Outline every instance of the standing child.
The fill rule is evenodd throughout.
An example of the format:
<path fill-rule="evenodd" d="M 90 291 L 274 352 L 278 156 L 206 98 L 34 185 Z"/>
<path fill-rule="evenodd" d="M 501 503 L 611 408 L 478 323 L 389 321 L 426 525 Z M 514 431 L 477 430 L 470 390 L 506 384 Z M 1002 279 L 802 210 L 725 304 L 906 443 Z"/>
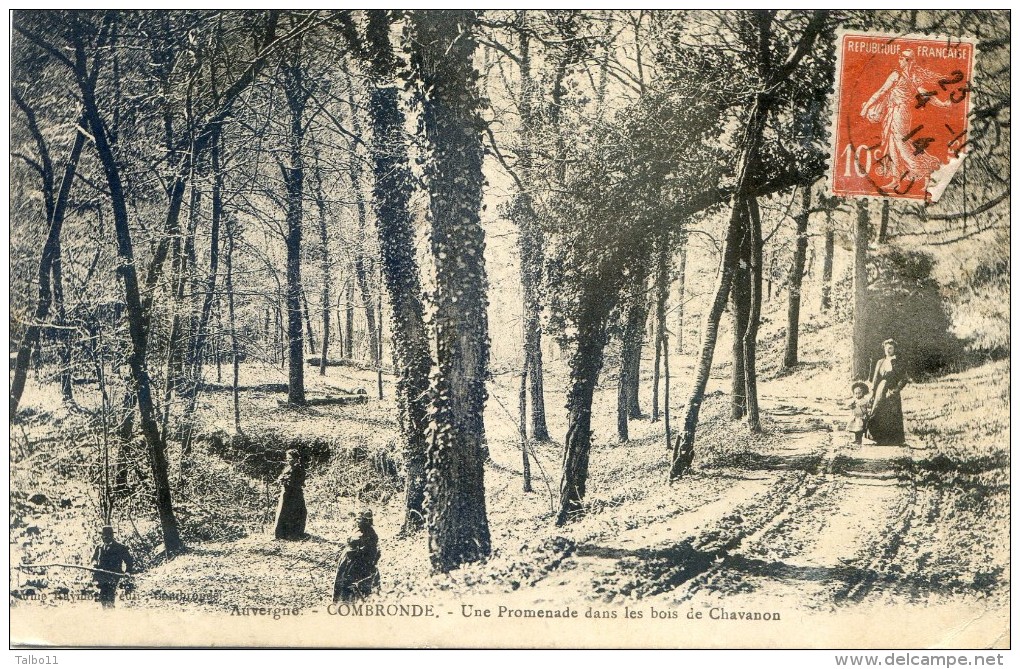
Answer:
<path fill-rule="evenodd" d="M 847 426 L 847 431 L 854 433 L 854 444 L 862 444 L 862 439 L 867 427 L 867 423 L 871 413 L 872 403 L 868 384 L 862 381 L 855 381 L 851 387 L 854 399 L 849 400 L 847 406 L 852 410 L 851 418 Z"/>

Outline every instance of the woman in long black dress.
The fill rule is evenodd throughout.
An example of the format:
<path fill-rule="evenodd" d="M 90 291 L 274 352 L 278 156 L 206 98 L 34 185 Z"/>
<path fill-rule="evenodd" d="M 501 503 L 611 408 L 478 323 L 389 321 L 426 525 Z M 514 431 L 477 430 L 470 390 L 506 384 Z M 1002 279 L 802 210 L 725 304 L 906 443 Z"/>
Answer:
<path fill-rule="evenodd" d="M 349 602 L 368 597 L 380 588 L 380 573 L 377 565 L 380 557 L 378 545 L 378 536 L 373 526 L 373 517 L 370 509 L 362 509 L 355 518 L 356 530 L 347 540 L 346 548 L 340 559 L 335 579 L 333 599 L 334 603 Z"/>
<path fill-rule="evenodd" d="M 307 511 L 303 493 L 303 485 L 305 481 L 305 472 L 300 460 L 299 452 L 295 449 L 289 449 L 286 454 L 286 466 L 276 481 L 282 486 L 276 518 L 275 531 L 275 539 L 300 539 L 304 537 Z"/>
<path fill-rule="evenodd" d="M 908 381 L 904 363 L 896 354 L 896 341 L 888 338 L 883 344 L 885 357 L 877 361 L 871 383 L 874 393 L 873 409 L 868 425 L 870 436 L 879 445 L 902 445 L 904 441 L 904 425 L 900 392 Z"/>

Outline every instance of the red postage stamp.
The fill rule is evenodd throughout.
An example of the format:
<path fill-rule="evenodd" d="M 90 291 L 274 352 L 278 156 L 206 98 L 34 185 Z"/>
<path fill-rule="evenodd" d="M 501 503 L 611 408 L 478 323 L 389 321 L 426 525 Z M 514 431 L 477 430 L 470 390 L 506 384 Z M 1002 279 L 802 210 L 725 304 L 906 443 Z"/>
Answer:
<path fill-rule="evenodd" d="M 885 34 L 842 32 L 837 39 L 837 64 L 830 172 L 832 193 L 837 196 L 859 196 L 937 201 L 966 151 L 975 43 L 962 38 L 924 38 Z"/>

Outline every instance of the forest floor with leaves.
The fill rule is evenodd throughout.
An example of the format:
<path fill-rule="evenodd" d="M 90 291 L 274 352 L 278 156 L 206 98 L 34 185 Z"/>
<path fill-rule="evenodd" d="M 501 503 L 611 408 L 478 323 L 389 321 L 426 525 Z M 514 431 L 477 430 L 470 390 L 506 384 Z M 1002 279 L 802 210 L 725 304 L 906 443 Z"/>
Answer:
<path fill-rule="evenodd" d="M 674 485 L 667 485 L 668 456 L 661 421 L 632 420 L 630 442 L 616 443 L 616 377 L 604 373 L 593 411 L 595 428 L 585 517 L 562 528 L 552 524 L 562 448 L 557 442 L 532 445 L 533 493 L 522 492 L 522 461 L 516 425 L 517 376 L 495 373 L 487 409 L 487 507 L 493 547 L 491 558 L 445 575 L 430 574 L 426 535 L 401 536 L 402 498 L 398 478 L 387 472 L 395 449 L 396 425 L 389 380 L 384 401 L 375 400 L 373 372 L 332 366 L 324 379 L 309 367 L 308 384 L 318 394 L 363 386 L 371 395 L 366 405 L 293 410 L 279 405 L 280 393 L 249 391 L 242 396 L 242 423 L 251 448 L 315 442 L 331 454 L 310 468 L 306 489 L 309 538 L 293 543 L 271 537 L 275 489 L 268 487 L 271 467 L 248 466 L 209 437 L 231 434 L 231 393 L 219 391 L 201 395 L 199 441 L 177 502 L 189 552 L 165 564 L 154 558 L 158 533 L 151 519 L 116 517 L 121 538 L 140 553 L 142 569 L 121 609 L 173 607 L 219 613 L 238 607 L 279 606 L 324 609 L 331 595 L 336 560 L 351 529 L 351 512 L 365 504 L 373 508 L 380 538 L 382 589 L 374 600 L 455 603 L 493 597 L 511 607 L 551 607 L 621 613 L 624 607 L 717 617 L 720 611 L 781 613 L 786 620 L 844 613 L 866 619 L 874 611 L 899 611 L 953 622 L 929 642 L 948 646 L 983 629 L 982 646 L 1008 641 L 1009 567 L 1009 361 L 990 362 L 930 381 L 911 384 L 903 393 L 908 438 L 905 447 L 855 446 L 845 427 L 846 363 L 832 328 L 804 328 L 800 366 L 788 375 L 764 364 L 760 387 L 764 434 L 750 435 L 743 424 L 729 421 L 728 365 L 716 366 L 702 414 L 692 472 Z M 96 492 L 87 482 L 99 437 L 87 438 L 76 414 L 38 409 L 42 394 L 31 387 L 25 398 L 26 416 L 12 431 L 12 492 L 11 563 L 86 563 L 96 539 Z M 99 605 L 34 598 L 30 594 L 90 592 L 85 573 L 53 567 L 37 575 L 11 570 L 12 607 Z M 550 432 L 565 434 L 564 364 L 550 360 L 545 381 Z M 672 416 L 675 430 L 694 359 L 673 357 Z M 765 338 L 761 359 L 775 359 L 781 340 Z M 249 382 L 269 380 L 265 370 L 249 369 Z M 714 645 L 711 630 L 703 631 L 697 645 Z M 643 385 L 642 407 L 649 410 L 650 382 Z M 875 638 L 895 638 L 895 630 L 875 629 Z"/>

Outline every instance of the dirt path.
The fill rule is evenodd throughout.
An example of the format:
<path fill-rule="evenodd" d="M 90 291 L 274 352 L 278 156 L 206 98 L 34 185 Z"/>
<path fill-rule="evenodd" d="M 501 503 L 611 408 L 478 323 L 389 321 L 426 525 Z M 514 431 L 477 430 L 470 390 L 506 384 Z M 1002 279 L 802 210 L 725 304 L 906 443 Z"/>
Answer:
<path fill-rule="evenodd" d="M 679 503 L 662 515 L 635 513 L 636 527 L 578 542 L 544 583 L 559 592 L 587 592 L 605 602 L 623 603 L 637 597 L 670 606 L 717 607 L 723 599 L 728 609 L 794 608 L 830 611 L 856 603 L 886 604 L 948 601 L 975 594 L 971 583 L 941 581 L 924 569 L 936 553 L 959 563 L 950 570 L 972 572 L 972 581 L 991 580 L 992 568 L 982 572 L 976 558 L 966 555 L 949 524 L 941 521 L 950 499 L 960 493 L 928 478 L 924 468 L 934 455 L 933 448 L 917 443 L 894 447 L 854 444 L 842 427 L 845 419 L 835 399 L 811 395 L 812 386 L 781 380 L 765 385 L 761 405 L 779 439 L 774 448 L 703 466 L 680 484 Z M 913 392 L 928 396 L 935 388 L 917 388 Z M 945 556 L 947 546 L 958 547 L 951 557 Z"/>

